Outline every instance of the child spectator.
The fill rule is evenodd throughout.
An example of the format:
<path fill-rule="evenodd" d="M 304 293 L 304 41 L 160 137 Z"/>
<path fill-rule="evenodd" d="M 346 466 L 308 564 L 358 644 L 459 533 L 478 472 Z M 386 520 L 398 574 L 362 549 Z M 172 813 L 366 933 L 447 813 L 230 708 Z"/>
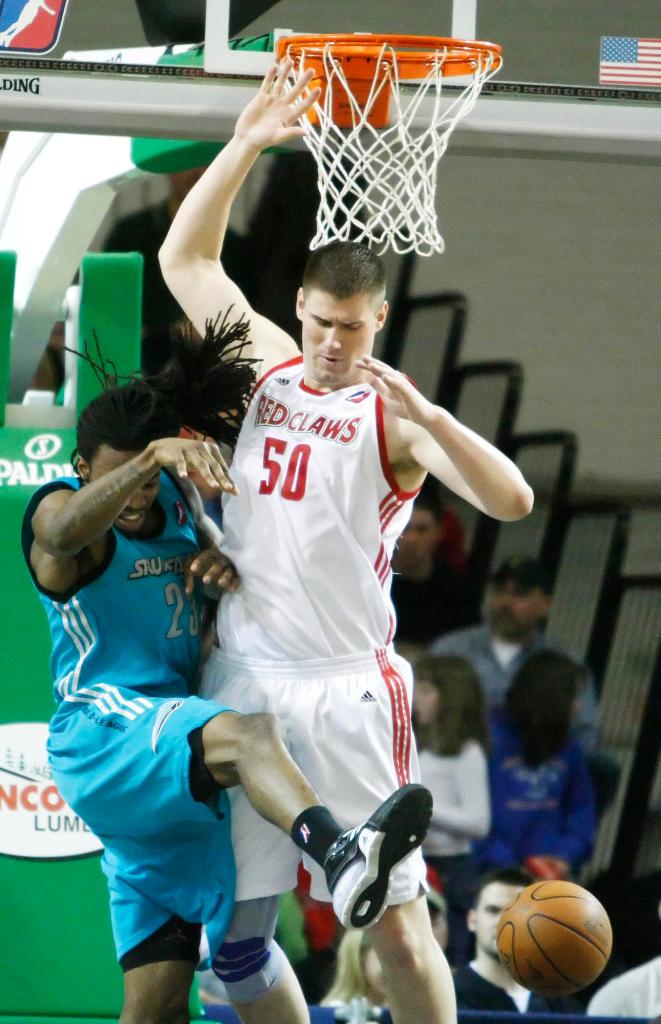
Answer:
<path fill-rule="evenodd" d="M 533 653 L 515 675 L 507 693 L 504 712 L 494 712 L 491 723 L 492 750 L 490 759 L 491 829 L 488 836 L 474 845 L 475 854 L 484 868 L 522 864 L 539 878 L 568 878 L 590 856 L 596 824 L 593 794 L 585 759 L 577 739 L 571 737 L 572 720 L 576 714 L 581 670 L 570 658 L 552 651 L 544 650 Z"/>
<path fill-rule="evenodd" d="M 466 963 L 470 956 L 471 942 L 466 923 L 466 916 L 473 903 L 478 877 L 471 853 L 471 840 L 487 835 L 490 820 L 487 760 L 489 741 L 485 702 L 477 673 L 463 658 L 427 656 L 416 663 L 413 705 L 421 775 L 434 800 L 433 814 L 423 849 L 426 860 L 439 875 L 448 904 L 448 922 L 449 928 L 448 959 L 454 967 Z"/>
<path fill-rule="evenodd" d="M 322 1006 L 344 1006 L 357 999 L 365 999 L 370 1006 L 385 1006 L 387 998 L 384 987 L 381 966 L 369 940 L 369 932 L 357 929 L 346 931 L 338 947 L 335 975 L 331 987 L 321 1002 Z"/>

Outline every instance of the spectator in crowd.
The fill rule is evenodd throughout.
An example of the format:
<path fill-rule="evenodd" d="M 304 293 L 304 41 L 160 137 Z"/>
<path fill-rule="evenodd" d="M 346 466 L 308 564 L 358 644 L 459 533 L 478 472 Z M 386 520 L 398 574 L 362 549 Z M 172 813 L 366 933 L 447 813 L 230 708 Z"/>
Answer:
<path fill-rule="evenodd" d="M 639 1018 L 646 1019 L 656 1017 L 661 1014 L 661 954 L 644 963 L 610 980 L 593 995 L 588 1005 L 587 1012 L 589 1016 Z M 661 920 L 661 901 L 657 909 Z"/>
<path fill-rule="evenodd" d="M 244 234 L 228 226 L 223 246 L 223 264 L 226 272 L 240 287 L 262 314 L 273 319 L 286 330 L 296 333 L 298 329 L 294 299 L 308 255 L 308 242 L 314 231 L 318 194 L 316 186 L 316 168 L 307 153 L 284 153 L 273 155 L 270 170 Z M 139 251 L 144 257 L 143 314 L 143 369 L 149 372 L 159 369 L 169 355 L 173 330 L 182 318 L 181 308 L 164 282 L 158 259 L 158 251 L 183 200 L 204 171 L 204 166 L 170 173 L 168 177 L 168 194 L 163 202 L 118 221 L 105 243 L 104 249 L 109 252 Z M 297 203 L 291 206 L 292 189 L 296 189 Z M 284 216 L 289 230 L 280 231 Z"/>
<path fill-rule="evenodd" d="M 182 321 L 182 312 L 163 280 L 158 260 L 158 252 L 173 219 L 184 197 L 203 172 L 204 166 L 175 172 L 168 175 L 168 194 L 162 202 L 150 205 L 117 220 L 103 246 L 104 251 L 112 253 L 139 252 L 143 257 L 142 368 L 149 373 L 157 372 L 170 356 L 175 331 Z M 56 321 L 31 383 L 32 388 L 57 392 L 64 382 L 64 323 Z"/>
<path fill-rule="evenodd" d="M 490 709 L 502 707 L 508 686 L 515 672 L 535 650 L 550 649 L 571 657 L 571 653 L 544 631 L 552 601 L 548 574 L 537 560 L 515 556 L 506 560 L 495 574 L 487 591 L 484 607 L 484 624 L 448 633 L 430 645 L 433 653 L 466 657 L 477 668 Z M 587 758 L 594 791 L 596 808 L 599 817 L 613 798 L 617 789 L 620 772 L 618 765 L 606 752 L 598 750 L 597 702 L 594 678 L 588 667 L 582 666 L 584 670 L 580 692 L 578 709 L 573 722 L 573 730 Z"/>
<path fill-rule="evenodd" d="M 552 601 L 548 574 L 539 562 L 529 558 L 514 556 L 506 560 L 495 573 L 486 594 L 483 624 L 455 631 L 439 638 L 431 645 L 432 652 L 441 655 L 454 655 L 467 658 L 478 671 L 489 707 L 496 708 L 502 707 L 510 681 L 531 654 L 544 648 L 570 655 L 559 643 L 544 632 Z M 597 744 L 597 713 L 594 680 L 587 670 L 580 696 L 580 708 L 573 727 L 586 754 L 592 754 Z"/>
<path fill-rule="evenodd" d="M 459 572 L 438 555 L 444 532 L 444 509 L 434 481 L 427 483 L 415 501 L 411 517 L 399 539 L 393 562 L 394 575 L 391 592 L 397 615 L 396 644 L 407 643 L 426 645 L 440 635 L 479 620 L 479 606 L 474 589 L 466 575 Z"/>
<path fill-rule="evenodd" d="M 157 372 L 168 359 L 172 349 L 173 331 L 182 319 L 181 309 L 164 283 L 158 260 L 158 251 L 181 204 L 190 189 L 205 171 L 204 166 L 168 173 L 168 194 L 161 203 L 141 209 L 118 220 L 110 232 L 103 247 L 106 252 L 139 252 L 144 258 L 143 281 L 142 352 L 142 369 L 149 373 Z"/>
<path fill-rule="evenodd" d="M 575 711 L 581 671 L 573 660 L 553 651 L 540 650 L 531 655 L 515 674 L 507 694 L 504 712 L 494 712 L 491 722 L 492 745 L 489 766 L 492 817 L 489 836 L 474 843 L 474 852 L 483 868 L 522 864 L 538 878 L 568 878 L 591 854 L 596 824 L 593 793 L 585 758 L 577 740 L 570 735 L 572 717 Z"/>
<path fill-rule="evenodd" d="M 272 318 L 295 335 L 298 329 L 294 299 L 308 254 L 307 244 L 314 231 L 318 194 L 316 187 L 316 169 L 308 154 L 287 152 L 273 155 L 270 172 L 250 218 L 246 233 L 241 235 L 229 225 L 223 247 L 223 263 L 227 272 L 263 314 Z M 204 171 L 204 166 L 172 172 L 167 175 L 168 189 L 165 199 L 121 218 L 115 223 L 103 245 L 105 252 L 139 252 L 144 258 L 143 284 L 142 369 L 149 373 L 157 372 L 168 359 L 175 334 L 182 321 L 181 309 L 163 280 L 158 259 L 158 251 L 185 196 Z M 31 388 L 58 392 L 64 381 L 64 323 L 56 321 L 31 382 Z M 279 231 L 285 209 L 288 228 L 286 232 Z M 292 207 L 290 199 L 294 188 L 299 201 Z"/>
<path fill-rule="evenodd" d="M 475 936 L 475 959 L 455 972 L 454 979 L 458 1008 L 464 1010 L 500 1011 L 530 1013 L 562 1013 L 575 1012 L 579 1005 L 570 997 L 544 997 L 532 993 L 515 982 L 499 959 L 496 940 L 498 921 L 503 910 L 532 879 L 528 873 L 519 868 L 507 868 L 491 872 L 483 877 L 473 906 L 468 915 L 468 927 Z"/>
<path fill-rule="evenodd" d="M 346 931 L 339 945 L 334 980 L 320 1005 L 331 1006 L 342 1006 L 350 1003 L 356 999 L 365 999 L 370 1006 L 385 1006 L 387 999 L 383 983 L 381 965 L 369 939 L 369 933 L 359 929 Z"/>
<path fill-rule="evenodd" d="M 36 390 L 51 391 L 55 394 L 59 391 L 64 382 L 64 322 L 59 320 L 54 323 L 45 348 L 42 353 L 30 383 L 30 389 Z"/>
<path fill-rule="evenodd" d="M 434 809 L 423 851 L 427 862 L 439 876 L 448 904 L 449 941 L 448 958 L 452 966 L 461 966 L 469 960 L 472 944 L 466 925 L 466 914 L 472 906 L 478 882 L 478 874 L 471 853 L 471 841 L 487 835 L 490 821 L 487 757 L 489 744 L 486 708 L 477 673 L 464 658 L 428 656 L 416 663 L 413 705 L 416 736 L 418 741 L 421 776 L 433 795 Z"/>

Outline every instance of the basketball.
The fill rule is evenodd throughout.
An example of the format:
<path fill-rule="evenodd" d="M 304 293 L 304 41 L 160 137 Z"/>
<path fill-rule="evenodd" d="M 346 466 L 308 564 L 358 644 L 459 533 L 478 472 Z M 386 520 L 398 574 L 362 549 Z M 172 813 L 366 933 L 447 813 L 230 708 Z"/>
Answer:
<path fill-rule="evenodd" d="M 576 884 L 563 881 L 543 881 L 534 883 L 523 889 L 503 912 L 498 923 L 497 942 L 499 957 L 514 980 L 535 993 L 546 996 L 570 995 L 587 986 L 601 974 L 609 958 L 612 946 L 611 924 L 604 908 L 590 892 Z"/>

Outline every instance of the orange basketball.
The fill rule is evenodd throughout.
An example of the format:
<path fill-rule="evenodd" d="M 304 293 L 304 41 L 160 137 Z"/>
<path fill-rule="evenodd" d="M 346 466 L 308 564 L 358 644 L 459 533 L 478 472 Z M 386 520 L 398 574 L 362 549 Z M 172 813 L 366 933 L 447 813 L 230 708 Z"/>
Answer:
<path fill-rule="evenodd" d="M 591 893 L 578 885 L 563 881 L 539 881 L 523 889 L 501 915 L 498 926 L 497 941 L 499 957 L 513 978 L 525 988 L 543 996 L 568 995 L 582 989 L 598 977 L 607 963 L 612 947 L 612 932 L 609 919 L 603 907 Z"/>

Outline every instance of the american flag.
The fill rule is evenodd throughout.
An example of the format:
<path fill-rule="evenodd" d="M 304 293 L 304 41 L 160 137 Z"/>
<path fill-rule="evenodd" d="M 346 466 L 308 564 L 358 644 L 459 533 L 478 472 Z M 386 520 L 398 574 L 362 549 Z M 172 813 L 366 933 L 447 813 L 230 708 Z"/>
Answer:
<path fill-rule="evenodd" d="M 661 87 L 661 38 L 609 37 L 602 37 L 599 70 L 599 82 L 604 83 Z"/>

